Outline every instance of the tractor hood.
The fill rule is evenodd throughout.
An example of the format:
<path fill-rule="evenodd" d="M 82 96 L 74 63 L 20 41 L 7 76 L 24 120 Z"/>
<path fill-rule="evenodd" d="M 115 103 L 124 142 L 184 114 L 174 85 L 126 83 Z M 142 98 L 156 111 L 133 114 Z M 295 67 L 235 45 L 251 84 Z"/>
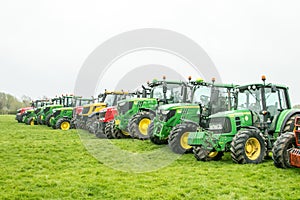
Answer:
<path fill-rule="evenodd" d="M 177 103 L 175 104 L 168 104 L 162 105 L 157 108 L 160 110 L 176 110 L 186 108 L 199 108 L 199 105 L 195 104 L 187 103 Z"/>
<path fill-rule="evenodd" d="M 235 110 L 229 111 L 219 112 L 215 114 L 213 114 L 208 118 L 212 118 L 227 117 L 231 118 L 234 117 L 238 117 L 251 115 L 251 111 L 247 109 L 242 109 L 244 110 Z"/>

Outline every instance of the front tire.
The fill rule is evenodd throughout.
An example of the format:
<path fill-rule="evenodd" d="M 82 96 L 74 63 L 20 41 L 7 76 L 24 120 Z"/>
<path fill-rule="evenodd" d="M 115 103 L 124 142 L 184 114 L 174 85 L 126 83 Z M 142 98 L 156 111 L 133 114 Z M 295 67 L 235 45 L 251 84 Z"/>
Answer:
<path fill-rule="evenodd" d="M 62 118 L 58 120 L 56 124 L 56 128 L 59 129 L 63 130 L 65 131 L 70 129 L 71 128 L 71 124 L 69 119 L 63 118 Z"/>
<path fill-rule="evenodd" d="M 191 152 L 192 148 L 187 142 L 188 134 L 189 132 L 193 132 L 197 131 L 198 126 L 196 123 L 188 122 L 187 123 L 179 124 L 174 127 L 170 133 L 168 142 L 169 146 L 173 152 L 178 154 L 182 154 L 186 153 Z"/>
<path fill-rule="evenodd" d="M 130 121 L 129 124 L 128 128 L 131 136 L 132 138 L 145 139 L 149 139 L 148 128 L 153 118 L 153 114 L 147 111 L 142 111 L 142 112 L 135 114 Z"/>
<path fill-rule="evenodd" d="M 194 157 L 199 161 L 210 161 L 212 160 L 216 161 L 221 160 L 224 154 L 224 152 L 213 151 L 209 152 L 199 146 L 193 148 Z"/>
<path fill-rule="evenodd" d="M 257 130 L 248 129 L 244 130 L 240 130 L 234 137 L 231 143 L 231 148 L 230 148 L 232 160 L 236 163 L 241 164 L 257 164 L 263 162 L 264 158 L 266 155 L 267 150 L 266 146 L 267 146 L 263 135 Z"/>
<path fill-rule="evenodd" d="M 277 139 L 273 146 L 272 153 L 272 158 L 274 162 L 274 165 L 279 168 L 288 168 L 293 167 L 290 165 L 289 154 L 288 149 L 294 148 L 296 146 L 296 142 L 295 137 L 293 132 L 290 132 L 286 133 L 277 138 Z"/>
<path fill-rule="evenodd" d="M 159 145 L 163 144 L 167 144 L 168 142 L 168 140 L 167 139 L 163 140 L 160 139 L 160 138 L 155 135 L 154 134 L 154 122 L 151 122 L 149 126 L 148 127 L 148 134 L 150 139 L 152 143 Z"/>
<path fill-rule="evenodd" d="M 51 127 L 50 120 L 50 119 L 52 116 L 52 114 L 48 114 L 45 119 L 45 124 L 49 127 Z"/>

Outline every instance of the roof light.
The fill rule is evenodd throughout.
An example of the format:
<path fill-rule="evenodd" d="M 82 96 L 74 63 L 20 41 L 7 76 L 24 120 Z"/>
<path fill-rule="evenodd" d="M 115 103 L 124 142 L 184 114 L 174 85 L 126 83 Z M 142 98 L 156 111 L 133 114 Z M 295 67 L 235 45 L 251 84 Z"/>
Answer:
<path fill-rule="evenodd" d="M 261 79 L 262 77 L 262 81 L 265 81 L 266 80 L 266 76 L 264 75 L 262 75 Z"/>

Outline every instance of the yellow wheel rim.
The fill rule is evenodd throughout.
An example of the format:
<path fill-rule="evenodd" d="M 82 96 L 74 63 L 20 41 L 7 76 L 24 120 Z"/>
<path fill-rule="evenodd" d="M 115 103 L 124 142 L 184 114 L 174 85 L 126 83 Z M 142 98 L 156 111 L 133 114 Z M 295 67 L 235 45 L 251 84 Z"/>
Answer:
<path fill-rule="evenodd" d="M 208 157 L 213 158 L 217 156 L 218 154 L 218 152 L 216 151 L 212 152 L 211 151 L 208 155 Z"/>
<path fill-rule="evenodd" d="M 34 124 L 34 120 L 31 120 L 30 123 L 31 126 L 35 125 Z"/>
<path fill-rule="evenodd" d="M 64 130 L 69 130 L 70 126 L 70 123 L 66 121 L 64 122 L 62 122 L 61 125 L 61 129 Z"/>
<path fill-rule="evenodd" d="M 189 133 L 187 132 L 186 132 L 183 134 L 182 135 L 180 139 L 180 144 L 182 148 L 186 149 L 190 149 L 191 147 L 192 146 L 188 145 L 188 137 Z"/>
<path fill-rule="evenodd" d="M 256 160 L 259 156 L 261 152 L 261 146 L 259 142 L 256 138 L 250 138 L 246 141 L 245 148 L 245 152 L 247 157 L 251 160 Z"/>
<path fill-rule="evenodd" d="M 139 126 L 138 127 L 141 134 L 146 135 L 147 135 L 147 131 L 148 127 L 151 122 L 151 120 L 147 118 L 142 119 L 139 123 Z"/>
<path fill-rule="evenodd" d="M 122 131 L 122 134 L 126 136 L 129 136 L 130 134 L 128 132 L 124 131 Z"/>

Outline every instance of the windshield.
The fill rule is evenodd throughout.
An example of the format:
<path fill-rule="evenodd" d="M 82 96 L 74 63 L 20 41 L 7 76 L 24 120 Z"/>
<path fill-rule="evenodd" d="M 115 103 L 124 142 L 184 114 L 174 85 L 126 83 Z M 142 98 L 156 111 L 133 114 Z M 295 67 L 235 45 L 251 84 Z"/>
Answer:
<path fill-rule="evenodd" d="M 208 104 L 210 100 L 211 91 L 211 87 L 205 86 L 201 86 L 197 88 L 194 92 L 193 96 L 192 103 L 197 104 L 208 105 Z"/>
<path fill-rule="evenodd" d="M 107 94 L 105 99 L 104 102 L 105 103 L 106 103 L 108 107 L 111 106 L 115 105 L 114 104 L 115 98 L 117 95 L 113 94 Z"/>
<path fill-rule="evenodd" d="M 260 114 L 263 109 L 262 101 L 261 97 L 262 93 L 262 88 L 258 88 L 254 86 L 253 86 L 243 90 L 238 91 L 238 105 L 237 109 L 248 109 L 258 114 Z M 285 94 L 285 90 L 280 88 L 272 91 L 272 87 L 265 87 L 265 90 L 266 108 L 270 115 L 271 120 L 272 119 L 277 116 L 280 112 L 280 110 L 287 109 L 288 105 L 287 100 Z"/>
<path fill-rule="evenodd" d="M 173 101 L 175 103 L 183 102 L 183 97 L 181 93 L 182 93 L 182 85 L 180 84 L 167 84 L 167 86 L 166 99 L 169 100 Z M 159 85 L 154 88 L 152 92 L 153 98 L 162 99 L 164 99 L 163 86 L 164 85 Z"/>

